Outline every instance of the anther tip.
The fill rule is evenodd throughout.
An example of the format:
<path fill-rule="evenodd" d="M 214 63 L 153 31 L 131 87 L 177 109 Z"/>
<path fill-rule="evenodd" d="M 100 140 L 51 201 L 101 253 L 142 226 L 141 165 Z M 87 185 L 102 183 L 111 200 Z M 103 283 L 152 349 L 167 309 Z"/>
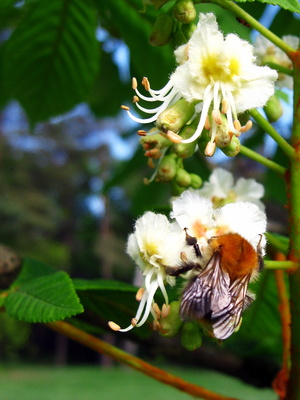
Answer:
<path fill-rule="evenodd" d="M 121 109 L 126 110 L 124 111 L 128 111 L 131 109 L 127 106 L 123 105 L 121 105 Z"/>
<path fill-rule="evenodd" d="M 108 324 L 111 329 L 115 331 L 119 331 L 121 328 L 119 325 L 112 321 L 109 321 Z"/>
<path fill-rule="evenodd" d="M 167 317 L 170 313 L 170 310 L 171 308 L 169 304 L 167 305 L 168 304 L 163 304 L 162 309 L 162 317 L 163 319 Z"/>
<path fill-rule="evenodd" d="M 181 136 L 180 136 L 174 132 L 170 130 L 167 131 L 167 136 L 169 139 L 170 140 L 174 143 L 181 143 L 182 139 Z"/>
<path fill-rule="evenodd" d="M 142 286 L 141 288 L 139 288 L 136 294 L 136 299 L 137 301 L 141 301 L 142 298 L 144 294 L 145 290 Z"/>
<path fill-rule="evenodd" d="M 135 90 L 137 89 L 137 80 L 134 76 L 132 79 L 132 89 Z"/>

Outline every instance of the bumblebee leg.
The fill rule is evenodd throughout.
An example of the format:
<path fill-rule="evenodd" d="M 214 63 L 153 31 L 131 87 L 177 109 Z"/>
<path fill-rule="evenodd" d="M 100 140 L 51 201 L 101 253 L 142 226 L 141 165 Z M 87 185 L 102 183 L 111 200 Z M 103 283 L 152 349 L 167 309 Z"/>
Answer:
<path fill-rule="evenodd" d="M 164 266 L 165 271 L 167 275 L 173 276 L 177 276 L 181 274 L 189 271 L 195 268 L 199 268 L 199 265 L 194 263 L 188 263 L 173 267 L 169 266 Z"/>
<path fill-rule="evenodd" d="M 261 271 L 264 267 L 264 263 L 262 255 L 262 252 L 260 244 L 262 239 L 262 234 L 260 234 L 260 239 L 257 245 L 257 251 L 259 263 L 258 270 Z"/>
<path fill-rule="evenodd" d="M 197 257 L 202 257 L 202 253 L 201 252 L 198 244 L 197 243 L 197 238 L 195 237 L 190 236 L 187 232 L 188 228 L 184 228 L 184 229 L 186 236 L 186 243 L 189 245 L 194 247 L 194 250 Z"/>

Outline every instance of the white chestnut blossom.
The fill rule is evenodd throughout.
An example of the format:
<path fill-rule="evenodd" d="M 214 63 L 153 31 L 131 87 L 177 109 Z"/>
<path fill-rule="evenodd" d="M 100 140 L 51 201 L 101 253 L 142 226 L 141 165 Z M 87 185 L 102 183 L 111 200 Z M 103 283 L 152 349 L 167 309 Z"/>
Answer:
<path fill-rule="evenodd" d="M 256 40 L 254 44 L 254 50 L 257 60 L 259 64 L 264 64 L 267 62 L 272 62 L 292 70 L 292 62 L 290 58 L 286 54 L 286 53 L 276 46 L 271 42 L 263 36 L 259 35 Z M 278 77 L 277 85 L 280 87 L 286 87 L 292 90 L 293 86 L 293 80 L 292 76 L 287 75 L 280 73 Z M 291 35 L 287 35 L 282 37 L 283 41 L 296 50 L 299 45 L 299 37 Z"/>
<path fill-rule="evenodd" d="M 252 45 L 233 34 L 229 34 L 225 38 L 218 28 L 215 15 L 211 13 L 206 14 L 200 14 L 197 27 L 187 44 L 180 46 L 175 52 L 176 59 L 179 64 L 171 76 L 166 86 L 160 90 L 152 90 L 148 79 L 144 77 L 143 84 L 150 96 L 144 96 L 138 91 L 136 81 L 133 86 L 136 92 L 135 103 L 139 109 L 152 115 L 145 119 L 135 117 L 128 108 L 127 112 L 132 119 L 140 123 L 150 123 L 156 121 L 161 112 L 167 109 L 169 105 L 182 98 L 188 102 L 195 105 L 195 117 L 200 114 L 198 126 L 193 135 L 187 139 L 175 138 L 183 143 L 189 143 L 198 139 L 202 132 L 204 127 L 210 131 L 210 144 L 214 144 L 216 134 L 218 127 L 223 126 L 232 134 L 239 135 L 252 127 L 251 120 L 243 128 L 238 119 L 238 114 L 253 108 L 263 106 L 274 92 L 274 83 L 277 77 L 277 72 L 265 66 L 256 66 Z M 158 107 L 151 109 L 144 108 L 137 103 L 140 99 L 149 102 L 162 102 Z"/>
<path fill-rule="evenodd" d="M 235 183 L 232 173 L 221 168 L 216 168 L 209 177 L 209 181 L 204 183 L 203 187 L 198 190 L 199 195 L 209 198 L 214 203 L 214 207 L 223 205 L 227 203 L 242 201 L 248 201 L 257 205 L 260 209 L 264 210 L 264 205 L 260 200 L 264 194 L 264 186 L 252 179 L 239 178 Z"/>
<path fill-rule="evenodd" d="M 208 241 L 211 237 L 231 233 L 237 233 L 249 242 L 256 251 L 259 242 L 263 254 L 266 243 L 264 235 L 266 228 L 266 215 L 257 205 L 249 202 L 238 202 L 227 204 L 220 208 L 214 209 L 211 201 L 201 196 L 197 190 L 187 190 L 179 197 L 173 201 L 173 210 L 170 217 L 175 219 L 183 230 L 186 228 L 189 235 L 196 237 L 200 249 L 205 251 Z M 206 263 L 207 259 L 203 258 L 202 263 Z"/>
<path fill-rule="evenodd" d="M 132 319 L 132 323 L 126 328 L 122 329 L 113 323 L 109 325 L 115 330 L 126 332 L 134 327 L 138 327 L 144 324 L 149 316 L 150 312 L 154 313 L 152 308 L 154 296 L 159 287 L 164 297 L 165 303 L 168 304 L 168 296 L 165 287 L 165 283 L 173 286 L 175 283 L 175 277 L 170 276 L 165 273 L 165 266 L 175 266 L 181 264 L 180 254 L 186 245 L 184 232 L 177 223 L 170 223 L 166 216 L 147 211 L 143 216 L 136 221 L 134 232 L 129 236 L 127 244 L 127 252 L 142 271 L 144 278 L 144 286 L 141 292 L 141 297 L 137 299 L 140 301 L 136 316 Z"/>

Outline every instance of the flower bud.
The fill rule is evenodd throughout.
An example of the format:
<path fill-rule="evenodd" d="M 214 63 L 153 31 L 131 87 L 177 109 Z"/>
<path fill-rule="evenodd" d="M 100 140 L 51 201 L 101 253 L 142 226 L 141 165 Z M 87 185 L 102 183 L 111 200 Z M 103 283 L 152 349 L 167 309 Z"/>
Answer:
<path fill-rule="evenodd" d="M 165 132 L 169 131 L 177 132 L 190 120 L 194 113 L 194 103 L 189 103 L 184 99 L 180 99 L 172 105 L 165 110 L 161 112 L 157 118 L 156 124 L 157 128 L 162 130 Z"/>
<path fill-rule="evenodd" d="M 181 342 L 182 346 L 186 348 L 187 350 L 192 351 L 200 347 L 202 343 L 202 335 L 201 337 L 199 326 L 192 322 L 188 322 L 183 324 L 181 331 Z"/>
<path fill-rule="evenodd" d="M 200 176 L 196 174 L 192 173 L 190 175 L 191 179 L 191 183 L 190 186 L 194 189 L 198 189 L 200 188 L 202 184 L 202 180 Z"/>
<path fill-rule="evenodd" d="M 180 22 L 184 24 L 188 24 L 192 22 L 193 22 L 196 17 L 197 13 L 194 4 L 192 0 L 178 0 L 175 4 L 173 12 L 174 18 L 175 18 Z"/>
<path fill-rule="evenodd" d="M 177 166 L 175 158 L 177 156 L 173 155 L 168 155 L 163 157 L 159 165 L 156 177 L 161 182 L 169 182 L 175 177 L 177 170 Z"/>
<path fill-rule="evenodd" d="M 171 182 L 171 190 L 172 196 L 178 196 L 186 190 L 186 187 L 179 186 L 176 182 L 174 178 Z"/>
<path fill-rule="evenodd" d="M 187 39 L 183 32 L 181 28 L 181 26 L 177 26 L 175 31 L 173 35 L 174 42 L 174 46 L 175 48 L 179 47 L 184 44 L 186 44 L 187 40 Z"/>
<path fill-rule="evenodd" d="M 269 122 L 271 123 L 275 122 L 281 117 L 283 113 L 283 109 L 280 101 L 276 95 L 272 95 L 269 99 L 267 103 L 264 107 L 264 110 L 268 119 Z"/>
<path fill-rule="evenodd" d="M 183 158 L 188 158 L 192 156 L 194 154 L 197 143 L 198 142 L 194 141 L 191 143 L 183 143 L 173 144 L 172 149 L 178 157 Z M 195 118 L 192 122 L 191 124 L 187 125 L 184 126 L 179 133 L 179 134 L 182 138 L 183 139 L 187 139 L 191 137 L 196 130 L 197 127 L 199 122 L 199 118 Z"/>
<path fill-rule="evenodd" d="M 170 146 L 171 142 L 168 138 L 158 133 L 154 135 L 148 135 L 141 137 L 140 142 L 144 150 L 146 151 L 154 149 L 162 149 L 167 147 Z"/>
<path fill-rule="evenodd" d="M 217 125 L 217 127 L 215 139 L 216 146 L 221 148 L 226 146 L 230 143 L 232 135 L 229 133 L 228 126 L 228 122 L 226 118 L 222 113 L 221 115 L 222 123 L 221 125 Z"/>
<path fill-rule="evenodd" d="M 176 335 L 181 327 L 183 323 L 179 315 L 180 306 L 180 302 L 178 301 L 174 301 L 170 303 L 170 309 L 169 313 L 166 317 L 161 319 L 159 322 L 160 328 L 159 326 L 159 331 L 162 336 L 168 337 L 172 337 Z"/>
<path fill-rule="evenodd" d="M 237 155 L 240 151 L 240 143 L 239 138 L 234 135 L 233 135 L 230 143 L 226 146 L 221 148 L 222 152 L 229 157 L 233 157 Z"/>
<path fill-rule="evenodd" d="M 161 13 L 157 18 L 155 22 L 151 32 L 149 41 L 152 46 L 163 46 L 167 44 L 170 40 L 172 36 L 174 27 L 174 22 L 175 22 L 171 15 L 166 13 Z"/>
<path fill-rule="evenodd" d="M 200 137 L 197 142 L 199 149 L 200 154 L 206 156 L 205 152 L 207 145 L 207 144 L 210 140 L 210 135 L 208 130 L 204 128 L 202 132 Z"/>
<path fill-rule="evenodd" d="M 181 187 L 186 187 L 190 186 L 191 182 L 191 177 L 189 173 L 185 170 L 182 168 L 178 168 L 177 171 L 175 178 L 176 183 Z"/>

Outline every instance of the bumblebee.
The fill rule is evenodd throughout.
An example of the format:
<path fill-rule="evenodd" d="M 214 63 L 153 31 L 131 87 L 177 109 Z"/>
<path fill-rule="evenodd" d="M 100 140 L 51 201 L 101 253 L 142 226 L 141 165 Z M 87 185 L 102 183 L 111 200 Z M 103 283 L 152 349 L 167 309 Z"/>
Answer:
<path fill-rule="evenodd" d="M 183 264 L 176 268 L 167 268 L 167 274 L 176 276 L 192 269 L 195 273 L 184 289 L 181 301 L 180 314 L 182 321 L 198 321 L 210 327 L 211 335 L 222 340 L 227 338 L 240 327 L 242 312 L 254 301 L 254 295 L 248 291 L 248 283 L 254 279 L 263 266 L 262 256 L 260 246 L 261 236 L 256 251 L 247 240 L 237 233 L 229 233 L 213 237 L 209 240 L 205 253 L 210 254 L 204 269 L 201 265 L 203 256 L 198 246 L 196 238 L 189 236 L 186 231 L 186 241 L 188 245 L 194 246 L 195 253 L 200 262 L 190 262 L 183 257 Z"/>

